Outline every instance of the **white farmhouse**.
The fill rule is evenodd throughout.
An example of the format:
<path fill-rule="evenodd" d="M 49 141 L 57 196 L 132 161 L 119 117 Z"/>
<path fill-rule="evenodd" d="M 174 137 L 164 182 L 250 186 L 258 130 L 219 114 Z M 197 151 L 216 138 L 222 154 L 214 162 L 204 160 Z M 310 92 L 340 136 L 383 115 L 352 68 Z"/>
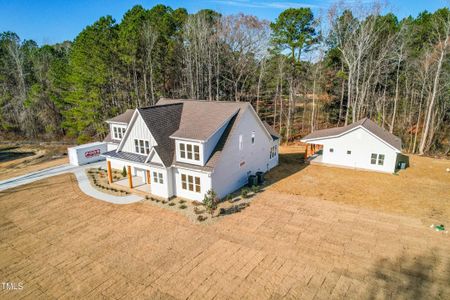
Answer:
<path fill-rule="evenodd" d="M 367 118 L 364 118 L 350 125 L 342 127 L 319 130 L 315 131 L 301 139 L 301 141 L 310 145 L 322 145 L 322 150 L 311 162 L 352 168 L 393 173 L 396 169 L 399 162 L 402 158 L 401 151 L 401 140 L 397 137 L 380 127 L 374 122 Z"/>
<path fill-rule="evenodd" d="M 262 122 L 250 104 L 245 102 L 233 102 L 162 99 L 154 106 L 135 109 L 129 119 L 127 113 L 107 121 L 110 125 L 111 135 L 106 139 L 112 143 L 120 141 L 116 149 L 103 154 L 107 160 L 110 183 L 112 181 L 111 168 L 127 170 L 129 186 L 164 198 L 175 196 L 201 201 L 208 190 L 213 189 L 221 198 L 247 184 L 249 175 L 270 170 L 278 164 L 278 153 L 279 137 L 267 124 Z M 122 128 L 127 128 L 123 133 Z"/>

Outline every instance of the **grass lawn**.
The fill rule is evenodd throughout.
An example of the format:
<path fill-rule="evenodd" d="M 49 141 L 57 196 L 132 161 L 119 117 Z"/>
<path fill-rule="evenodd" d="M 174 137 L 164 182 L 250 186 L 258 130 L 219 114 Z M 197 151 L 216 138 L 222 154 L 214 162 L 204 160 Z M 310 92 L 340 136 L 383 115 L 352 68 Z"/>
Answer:
<path fill-rule="evenodd" d="M 450 173 L 445 170 L 450 167 L 450 160 L 436 159 L 410 155 L 410 168 L 400 171 L 396 175 L 323 166 L 302 164 L 304 147 L 280 147 L 280 166 L 269 173 L 266 177 L 273 182 L 272 189 L 280 192 L 359 206 L 386 212 L 397 213 L 421 218 L 425 224 L 436 222 L 450 224 Z"/>

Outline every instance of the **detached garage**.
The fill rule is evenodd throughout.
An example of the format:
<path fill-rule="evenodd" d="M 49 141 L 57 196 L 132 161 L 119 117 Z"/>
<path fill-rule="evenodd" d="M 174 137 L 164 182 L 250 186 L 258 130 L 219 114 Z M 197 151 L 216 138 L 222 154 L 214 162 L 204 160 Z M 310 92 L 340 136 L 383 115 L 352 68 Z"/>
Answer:
<path fill-rule="evenodd" d="M 85 144 L 74 147 L 68 148 L 68 153 L 70 164 L 79 166 L 98 161 L 104 160 L 106 159 L 100 155 L 107 151 L 107 143 L 101 142 L 95 142 L 93 143 Z"/>
<path fill-rule="evenodd" d="M 382 172 L 393 173 L 399 167 L 399 163 L 403 156 L 401 153 L 401 139 L 380 127 L 374 122 L 367 118 L 366 118 L 347 126 L 316 131 L 304 137 L 301 141 L 307 144 L 307 154 L 310 147 L 317 150 L 316 145 L 319 145 L 320 151 L 311 159 L 311 163 L 316 163 Z"/>

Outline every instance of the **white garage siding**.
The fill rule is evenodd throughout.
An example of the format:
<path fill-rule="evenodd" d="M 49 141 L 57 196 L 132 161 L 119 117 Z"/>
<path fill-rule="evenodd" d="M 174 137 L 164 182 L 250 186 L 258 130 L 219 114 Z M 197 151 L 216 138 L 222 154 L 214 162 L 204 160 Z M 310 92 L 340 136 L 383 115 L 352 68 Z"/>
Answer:
<path fill-rule="evenodd" d="M 212 184 L 215 191 L 221 199 L 222 198 L 246 184 L 247 184 L 249 175 L 254 174 L 258 171 L 266 172 L 272 166 L 269 158 L 272 141 L 265 130 L 249 108 L 245 111 L 235 129 L 231 134 L 228 142 L 230 144 L 226 146 L 212 174 Z M 252 135 L 253 131 L 255 138 L 254 144 L 252 144 Z"/>
<path fill-rule="evenodd" d="M 339 137 L 310 141 L 310 143 L 324 145 L 323 152 L 322 162 L 325 163 L 348 167 L 365 169 L 391 173 L 395 171 L 397 156 L 397 151 L 387 144 L 363 128 L 360 127 Z M 383 165 L 378 165 L 378 155 L 380 154 L 384 155 L 384 160 Z M 372 153 L 377 154 L 377 159 L 375 164 L 371 164 L 371 157 Z M 346 153 L 350 150 L 350 154 Z M 332 149 L 333 153 L 329 150 Z"/>

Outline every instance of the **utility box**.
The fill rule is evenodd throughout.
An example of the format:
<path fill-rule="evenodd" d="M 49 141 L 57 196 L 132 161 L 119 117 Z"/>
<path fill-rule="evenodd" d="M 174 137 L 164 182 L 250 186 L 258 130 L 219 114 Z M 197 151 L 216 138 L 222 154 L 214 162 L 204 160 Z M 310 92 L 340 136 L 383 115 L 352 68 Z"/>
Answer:
<path fill-rule="evenodd" d="M 74 147 L 68 148 L 68 153 L 70 164 L 79 166 L 98 161 L 104 160 L 106 159 L 100 155 L 107 152 L 107 143 L 103 142 L 95 142 L 93 143 L 85 144 Z"/>

